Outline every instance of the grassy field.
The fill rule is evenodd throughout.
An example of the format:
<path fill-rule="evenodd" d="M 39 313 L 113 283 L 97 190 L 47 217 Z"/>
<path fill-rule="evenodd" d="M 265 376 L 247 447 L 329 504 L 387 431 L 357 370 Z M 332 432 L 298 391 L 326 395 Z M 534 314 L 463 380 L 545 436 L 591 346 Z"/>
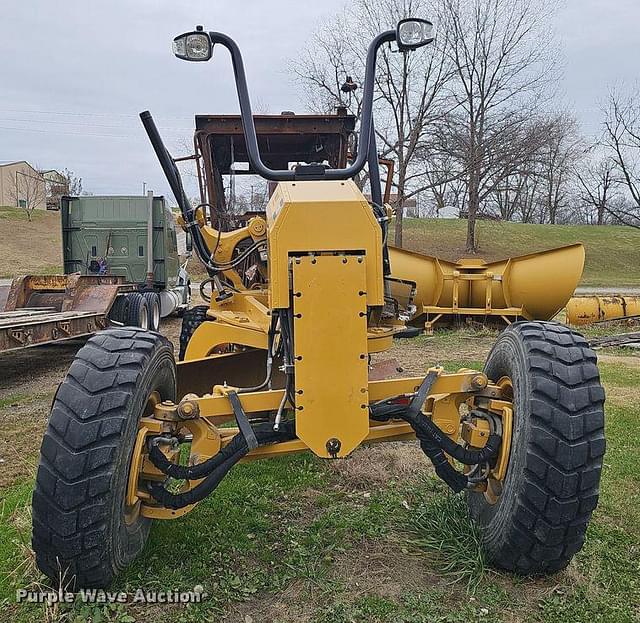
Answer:
<path fill-rule="evenodd" d="M 32 213 L 32 222 L 28 221 L 26 211 L 18 208 L 0 207 L 0 271 L 0 277 L 13 277 L 23 274 L 35 274 L 58 273 L 62 272 L 62 254 L 60 212 L 36 210 Z"/>
<path fill-rule="evenodd" d="M 478 223 L 479 256 L 489 261 L 580 242 L 586 245 L 587 258 L 582 286 L 640 286 L 640 230 L 626 227 L 555 226 L 483 221 Z M 24 210 L 0 207 L 0 239 L 4 242 L 0 246 L 0 277 L 10 277 L 31 272 L 36 273 L 59 272 L 62 264 L 60 224 L 60 213 L 37 211 L 33 213 L 33 223 L 28 222 Z M 465 256 L 466 221 L 454 219 L 405 219 L 405 246 L 410 249 L 449 260 L 456 260 Z M 194 258 L 189 264 L 195 282 L 206 276 L 202 265 Z"/>
<path fill-rule="evenodd" d="M 15 587 L 36 586 L 41 580 L 31 558 L 29 505 L 37 445 L 14 437 L 15 455 L 24 464 L 2 491 L 0 507 L 0 608 L 7 621 L 116 621 L 193 622 L 206 621 L 248 623 L 276 622 L 341 623 L 542 623 L 631 623 L 640 619 L 640 494 L 636 483 L 640 467 L 640 436 L 628 433 L 638 427 L 637 403 L 640 398 L 640 358 L 602 355 L 601 371 L 607 392 L 607 445 L 600 503 L 590 527 L 585 547 L 565 571 L 547 578 L 520 578 L 488 568 L 480 550 L 477 531 L 467 518 L 464 499 L 447 493 L 414 443 L 385 444 L 358 450 L 347 460 L 327 462 L 305 455 L 239 465 L 213 495 L 181 520 L 155 523 L 144 554 L 117 580 L 113 590 L 133 591 L 138 587 L 188 590 L 201 584 L 208 596 L 204 603 L 192 606 L 137 605 L 52 607 L 15 604 Z M 480 364 L 496 335 L 489 331 L 475 333 L 467 331 L 399 341 L 391 353 L 410 374 L 438 361 L 449 369 Z M 12 412 L 22 407 L 25 421 L 52 397 L 54 374 L 48 380 L 49 395 L 42 397 L 43 384 L 0 391 L 0 417 L 10 424 Z"/>

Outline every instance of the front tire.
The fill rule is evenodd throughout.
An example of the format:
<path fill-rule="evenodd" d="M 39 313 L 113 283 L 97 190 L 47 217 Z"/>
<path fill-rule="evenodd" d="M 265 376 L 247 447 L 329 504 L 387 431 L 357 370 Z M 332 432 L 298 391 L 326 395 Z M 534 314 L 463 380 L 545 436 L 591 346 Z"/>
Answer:
<path fill-rule="evenodd" d="M 176 400 L 176 372 L 172 346 L 168 340 L 158 334 L 131 329 L 108 329 L 92 337 L 78 353 L 56 395 L 42 444 L 32 505 L 33 530 L 32 541 L 38 567 L 55 584 L 76 588 L 104 587 L 142 551 L 150 529 L 150 520 L 125 507 L 126 491 L 132 454 L 140 420 L 152 395 L 158 400 Z"/>
<path fill-rule="evenodd" d="M 604 391 L 600 383 L 596 356 L 582 336 L 559 324 L 540 322 L 524 322 L 511 325 L 499 336 L 485 364 L 485 374 L 495 381 L 508 376 L 513 388 L 514 412 L 510 458 L 502 490 L 495 504 L 490 504 L 483 492 L 468 493 L 469 512 L 481 530 L 485 552 L 495 566 L 521 574 L 545 574 L 563 569 L 583 545 L 587 526 L 598 501 L 600 476 L 605 448 L 604 423 Z"/>

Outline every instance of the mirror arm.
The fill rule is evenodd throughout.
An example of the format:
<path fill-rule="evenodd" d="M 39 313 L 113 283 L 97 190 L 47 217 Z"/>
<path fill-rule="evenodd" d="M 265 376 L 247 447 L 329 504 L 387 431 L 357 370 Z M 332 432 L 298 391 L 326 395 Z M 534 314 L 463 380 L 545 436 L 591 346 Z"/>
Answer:
<path fill-rule="evenodd" d="M 377 52 L 382 45 L 396 40 L 396 30 L 389 30 L 378 35 L 371 43 L 368 49 L 366 62 L 363 100 L 360 127 L 360 139 L 355 161 L 349 166 L 343 169 L 323 169 L 322 174 L 301 176 L 290 170 L 275 170 L 267 167 L 261 159 L 242 56 L 239 48 L 235 41 L 223 33 L 209 32 L 212 45 L 219 44 L 227 48 L 231 55 L 248 157 L 252 168 L 258 175 L 273 181 L 294 181 L 301 178 L 306 179 L 341 180 L 350 179 L 359 173 L 367 163 L 372 132 L 373 100 Z"/>

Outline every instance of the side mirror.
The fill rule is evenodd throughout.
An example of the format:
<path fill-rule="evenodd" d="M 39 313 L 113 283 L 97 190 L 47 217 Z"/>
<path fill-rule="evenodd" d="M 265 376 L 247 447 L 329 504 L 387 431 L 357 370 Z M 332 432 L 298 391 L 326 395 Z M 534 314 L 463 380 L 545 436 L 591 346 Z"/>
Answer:
<path fill-rule="evenodd" d="M 207 61 L 211 59 L 213 51 L 212 43 L 208 33 L 204 32 L 202 26 L 197 26 L 195 31 L 184 33 L 174 38 L 172 47 L 174 55 L 180 59 L 190 61 Z"/>
<path fill-rule="evenodd" d="M 408 18 L 400 21 L 397 26 L 396 35 L 396 39 L 398 46 L 401 51 L 411 51 L 430 43 L 435 39 L 435 29 L 433 23 L 427 20 L 416 18 Z"/>

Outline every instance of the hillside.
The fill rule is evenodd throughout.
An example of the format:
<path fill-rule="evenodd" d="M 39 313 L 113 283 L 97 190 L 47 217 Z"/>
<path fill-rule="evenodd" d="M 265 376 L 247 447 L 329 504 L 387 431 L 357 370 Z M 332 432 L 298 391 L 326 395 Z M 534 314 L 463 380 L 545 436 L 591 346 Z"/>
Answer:
<path fill-rule="evenodd" d="M 18 208 L 0 207 L 0 277 L 13 277 L 20 274 L 59 273 L 62 269 L 61 229 L 60 212 L 38 210 L 33 213 L 33 223 L 28 221 L 26 211 Z"/>
<path fill-rule="evenodd" d="M 624 227 L 556 226 L 483 221 L 478 223 L 479 257 L 490 261 L 579 242 L 585 243 L 587 256 L 585 272 L 582 285 L 593 286 L 640 286 L 640 230 Z M 40 273 L 60 271 L 62 265 L 60 213 L 39 211 L 33 214 L 33 222 L 29 223 L 24 211 L 14 208 L 0 208 L 0 277 L 10 277 L 31 272 Z M 405 219 L 405 246 L 410 249 L 449 260 L 456 260 L 465 256 L 464 247 L 466 231 L 466 221 L 454 219 Z M 191 266 L 195 281 L 205 275 L 198 261 L 193 259 Z"/>

